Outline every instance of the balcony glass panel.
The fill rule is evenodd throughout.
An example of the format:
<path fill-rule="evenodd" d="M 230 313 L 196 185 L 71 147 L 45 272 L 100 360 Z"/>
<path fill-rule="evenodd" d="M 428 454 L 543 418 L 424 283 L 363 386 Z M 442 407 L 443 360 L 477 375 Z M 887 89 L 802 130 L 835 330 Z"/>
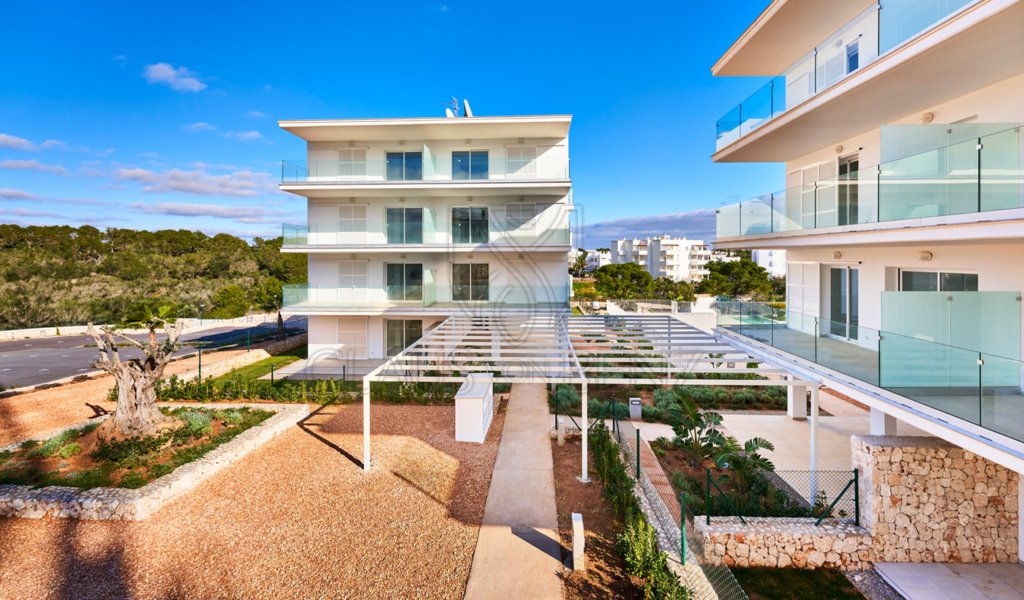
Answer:
<path fill-rule="evenodd" d="M 794 108 L 819 93 L 838 83 L 909 39 L 929 29 L 960 9 L 977 0 L 890 0 L 881 5 L 873 5 L 827 38 L 781 74 L 767 83 L 716 122 L 716 150 L 720 150 L 784 112 Z"/>
<path fill-rule="evenodd" d="M 718 300 L 718 326 L 917 402 L 923 405 L 1024 442 L 1024 366 L 1019 359 L 1020 306 L 1011 307 L 1010 297 L 1015 305 L 1017 292 L 963 292 L 948 304 L 959 304 L 959 308 L 943 308 L 927 298 L 909 298 L 903 315 L 908 321 L 899 325 L 906 334 L 865 327 L 849 318 L 843 321 L 830 320 L 789 310 L 772 309 L 764 304 Z M 947 321 L 938 328 L 941 333 L 919 333 L 928 318 Z M 923 310 L 927 316 L 915 319 L 908 311 Z M 930 292 L 910 292 L 907 296 L 932 296 Z M 993 348 L 1009 354 L 1005 356 L 987 351 Z M 952 343 L 941 343 L 940 336 Z"/>
<path fill-rule="evenodd" d="M 295 159 L 282 161 L 281 183 L 356 183 L 390 181 L 440 181 L 479 180 L 540 181 L 569 180 L 569 158 L 554 151 L 537 155 L 536 150 L 529 152 L 519 148 L 510 148 L 508 157 L 492 157 L 485 151 L 453 151 L 450 157 L 440 157 L 418 152 L 386 152 L 386 159 L 334 160 L 317 160 Z"/>

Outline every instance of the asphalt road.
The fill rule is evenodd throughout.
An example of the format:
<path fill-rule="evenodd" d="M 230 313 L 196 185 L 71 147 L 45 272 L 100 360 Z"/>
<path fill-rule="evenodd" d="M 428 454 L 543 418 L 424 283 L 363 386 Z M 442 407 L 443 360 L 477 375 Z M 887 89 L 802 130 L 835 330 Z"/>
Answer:
<path fill-rule="evenodd" d="M 81 335 L 4 341 L 0 341 L 0 389 L 8 389 L 41 384 L 94 371 L 89 364 L 99 353 L 91 336 Z M 181 342 L 229 343 L 240 342 L 244 347 L 247 331 L 253 336 L 273 330 L 273 326 L 260 327 L 211 329 L 182 336 Z M 143 353 L 136 348 L 118 347 L 122 359 L 141 357 Z M 176 352 L 176 356 L 195 352 L 195 347 L 187 346 Z M 285 325 L 290 329 L 301 327 L 303 322 L 290 323 L 286 320 Z M 137 339 L 148 339 L 146 335 L 131 336 Z"/>

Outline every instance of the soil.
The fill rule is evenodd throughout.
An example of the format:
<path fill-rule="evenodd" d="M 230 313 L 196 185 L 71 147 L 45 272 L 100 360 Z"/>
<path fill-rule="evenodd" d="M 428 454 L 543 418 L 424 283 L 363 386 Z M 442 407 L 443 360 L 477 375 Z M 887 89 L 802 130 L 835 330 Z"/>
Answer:
<path fill-rule="evenodd" d="M 733 485 L 728 481 L 720 481 L 721 477 L 726 472 L 714 467 L 713 461 L 705 461 L 701 468 L 695 469 L 690 465 L 684 453 L 680 450 L 672 446 L 667 446 L 665 456 L 655 455 L 662 469 L 671 482 L 671 474 L 677 471 L 681 471 L 687 475 L 696 476 L 703 482 L 706 477 L 706 468 L 711 467 L 711 476 L 724 493 L 730 493 Z M 673 482 L 673 487 L 677 494 L 683 490 L 676 489 Z"/>
<path fill-rule="evenodd" d="M 563 564 L 571 565 L 572 526 L 571 513 L 580 513 L 583 518 L 586 539 L 584 571 L 575 571 L 569 568 L 563 570 L 565 600 L 579 600 L 597 598 L 631 600 L 643 598 L 642 590 L 626 572 L 625 562 L 614 548 L 616 537 L 622 530 L 622 524 L 616 520 L 609 507 L 603 500 L 603 485 L 595 478 L 588 484 L 580 483 L 577 478 L 581 467 L 580 439 L 567 439 L 564 447 L 559 447 L 553 438 L 552 444 L 559 530 L 563 552 Z"/>

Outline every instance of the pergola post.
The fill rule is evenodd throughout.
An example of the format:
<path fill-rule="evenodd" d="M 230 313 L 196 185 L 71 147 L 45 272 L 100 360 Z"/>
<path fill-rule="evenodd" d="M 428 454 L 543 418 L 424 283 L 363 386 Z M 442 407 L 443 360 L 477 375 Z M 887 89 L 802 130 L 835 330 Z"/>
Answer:
<path fill-rule="evenodd" d="M 817 384 L 813 383 L 810 385 L 811 399 L 811 426 L 810 439 L 811 443 L 810 454 L 810 468 L 811 472 L 810 485 L 810 502 L 813 506 L 817 496 L 817 480 L 819 429 L 819 402 L 818 398 L 819 392 Z"/>
<path fill-rule="evenodd" d="M 365 377 L 363 383 L 363 465 L 364 471 L 368 471 L 370 467 L 370 381 Z"/>
<path fill-rule="evenodd" d="M 588 472 L 588 432 L 589 428 L 588 423 L 588 393 L 586 379 L 582 383 L 582 406 L 581 410 L 582 414 L 581 422 L 582 436 L 582 471 L 580 481 L 584 483 L 589 483 Z"/>

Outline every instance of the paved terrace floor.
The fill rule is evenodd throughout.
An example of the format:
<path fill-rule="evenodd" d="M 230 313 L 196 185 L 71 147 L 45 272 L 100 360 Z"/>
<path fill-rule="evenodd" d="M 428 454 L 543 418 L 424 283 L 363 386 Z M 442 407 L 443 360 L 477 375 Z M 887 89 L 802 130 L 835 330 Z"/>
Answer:
<path fill-rule="evenodd" d="M 550 443 L 549 419 L 545 384 L 513 384 L 503 431 L 464 600 L 562 600 L 563 594 L 553 464 Z"/>
<path fill-rule="evenodd" d="M 888 582 L 908 600 L 1024 600 L 1024 566 L 1017 564 L 964 564 L 942 563 L 876 563 L 875 568 Z"/>

